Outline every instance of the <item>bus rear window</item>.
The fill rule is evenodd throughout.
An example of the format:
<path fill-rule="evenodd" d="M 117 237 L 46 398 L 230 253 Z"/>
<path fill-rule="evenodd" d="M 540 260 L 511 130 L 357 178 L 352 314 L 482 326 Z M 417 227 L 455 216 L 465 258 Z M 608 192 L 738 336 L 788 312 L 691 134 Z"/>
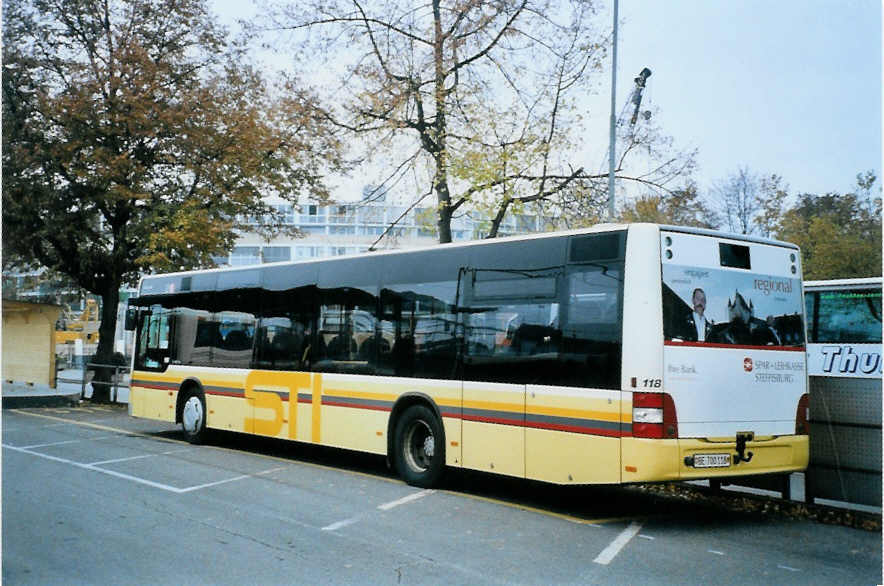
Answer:
<path fill-rule="evenodd" d="M 595 234 L 573 237 L 570 242 L 569 262 L 574 263 L 596 262 L 604 260 L 619 259 L 623 257 L 624 232 L 613 232 L 611 233 Z"/>
<path fill-rule="evenodd" d="M 724 267 L 747 269 L 751 269 L 750 255 L 750 251 L 748 246 L 725 243 L 719 243 L 720 259 L 720 265 Z"/>

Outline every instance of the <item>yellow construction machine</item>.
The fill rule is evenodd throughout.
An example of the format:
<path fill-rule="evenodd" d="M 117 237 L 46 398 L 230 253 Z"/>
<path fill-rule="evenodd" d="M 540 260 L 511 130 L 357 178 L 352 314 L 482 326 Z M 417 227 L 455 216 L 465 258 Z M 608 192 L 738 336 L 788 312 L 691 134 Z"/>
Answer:
<path fill-rule="evenodd" d="M 84 310 L 77 316 L 72 316 L 68 317 L 68 311 L 65 316 L 59 323 L 56 329 L 56 343 L 62 344 L 80 339 L 85 343 L 97 343 L 99 338 L 100 315 L 98 309 L 98 303 L 92 299 L 87 299 Z"/>

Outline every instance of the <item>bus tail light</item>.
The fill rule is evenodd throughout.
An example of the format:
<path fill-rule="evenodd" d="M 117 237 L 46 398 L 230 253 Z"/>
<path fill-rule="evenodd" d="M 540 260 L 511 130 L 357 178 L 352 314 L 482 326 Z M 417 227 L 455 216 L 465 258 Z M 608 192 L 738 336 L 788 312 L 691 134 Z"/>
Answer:
<path fill-rule="evenodd" d="M 650 393 L 634 392 L 633 397 L 632 430 L 633 437 L 655 439 L 669 439 L 678 437 L 678 429 L 676 412 L 674 403 L 670 395 L 666 393 Z"/>
<path fill-rule="evenodd" d="M 809 395 L 806 393 L 800 397 L 796 414 L 796 427 L 795 431 L 796 435 L 809 435 Z"/>

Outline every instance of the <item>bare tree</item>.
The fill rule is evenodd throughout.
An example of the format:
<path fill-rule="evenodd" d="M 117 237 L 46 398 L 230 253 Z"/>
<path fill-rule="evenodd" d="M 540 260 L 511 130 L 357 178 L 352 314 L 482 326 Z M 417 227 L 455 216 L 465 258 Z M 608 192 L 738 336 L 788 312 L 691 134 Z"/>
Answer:
<path fill-rule="evenodd" d="M 754 220 L 762 235 L 766 237 L 772 237 L 779 225 L 780 220 L 786 208 L 789 187 L 780 175 L 772 174 L 761 178 L 759 186 L 760 209 Z"/>
<path fill-rule="evenodd" d="M 492 235 L 508 212 L 530 203 L 552 201 L 558 206 L 578 193 L 584 204 L 602 196 L 594 183 L 604 175 L 593 175 L 572 162 L 580 129 L 577 97 L 592 90 L 593 73 L 601 70 L 610 38 L 594 27 L 595 6 L 592 0 L 485 0 L 434 0 L 422 5 L 396 0 L 314 0 L 277 5 L 267 12 L 262 32 L 277 31 L 302 56 L 306 73 L 319 67 L 316 57 L 326 60 L 324 64 L 343 71 L 339 86 L 327 98 L 327 118 L 368 142 L 368 152 L 407 163 L 393 163 L 392 183 L 408 173 L 417 185 L 417 200 L 435 195 L 439 241 L 451 241 L 451 218 L 459 209 L 478 208 L 492 218 Z M 623 147 L 624 158 L 632 151 Z"/>
<path fill-rule="evenodd" d="M 714 186 L 712 190 L 712 194 L 717 210 L 721 215 L 728 230 L 735 233 L 746 234 L 753 234 L 758 227 L 756 217 L 762 207 L 761 200 L 761 180 L 757 174 L 752 172 L 746 167 L 741 167 L 724 181 Z"/>

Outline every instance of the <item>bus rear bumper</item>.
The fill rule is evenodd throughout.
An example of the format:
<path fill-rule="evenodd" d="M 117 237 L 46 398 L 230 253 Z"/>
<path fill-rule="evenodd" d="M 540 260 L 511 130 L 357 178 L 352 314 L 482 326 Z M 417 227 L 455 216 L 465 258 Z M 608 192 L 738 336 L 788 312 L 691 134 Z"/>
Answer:
<path fill-rule="evenodd" d="M 792 435 L 746 442 L 744 457 L 751 455 L 751 460 L 737 462 L 737 441 L 723 442 L 698 439 L 656 440 L 632 438 L 624 438 L 622 445 L 622 483 L 642 482 L 675 481 L 795 472 L 803 470 L 807 467 L 809 456 L 809 441 L 807 435 Z"/>

